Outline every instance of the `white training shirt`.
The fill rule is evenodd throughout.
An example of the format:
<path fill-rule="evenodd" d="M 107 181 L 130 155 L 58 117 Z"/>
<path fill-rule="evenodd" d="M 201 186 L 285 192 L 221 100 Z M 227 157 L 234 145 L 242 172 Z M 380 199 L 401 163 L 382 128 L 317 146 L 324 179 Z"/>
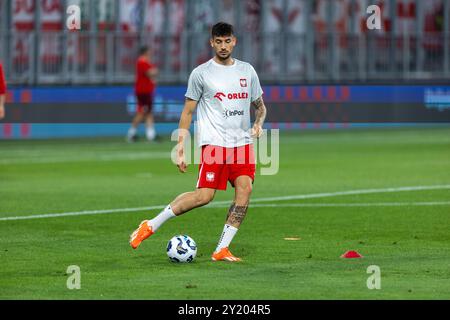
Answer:
<path fill-rule="evenodd" d="M 189 80 L 185 97 L 198 101 L 197 108 L 197 133 L 199 146 L 208 144 L 225 147 L 237 147 L 252 143 L 250 120 L 250 104 L 262 96 L 263 92 L 257 75 L 253 67 L 248 63 L 234 59 L 234 64 L 228 66 L 220 65 L 212 59 L 192 70 Z"/>

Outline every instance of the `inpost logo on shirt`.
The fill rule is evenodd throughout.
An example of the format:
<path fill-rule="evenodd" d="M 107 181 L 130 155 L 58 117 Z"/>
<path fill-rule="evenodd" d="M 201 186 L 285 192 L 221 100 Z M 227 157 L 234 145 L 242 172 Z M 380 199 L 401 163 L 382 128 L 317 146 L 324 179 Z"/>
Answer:
<path fill-rule="evenodd" d="M 226 109 L 223 114 L 224 116 L 224 118 L 228 118 L 234 116 L 243 116 L 244 114 L 244 110 L 228 110 Z"/>

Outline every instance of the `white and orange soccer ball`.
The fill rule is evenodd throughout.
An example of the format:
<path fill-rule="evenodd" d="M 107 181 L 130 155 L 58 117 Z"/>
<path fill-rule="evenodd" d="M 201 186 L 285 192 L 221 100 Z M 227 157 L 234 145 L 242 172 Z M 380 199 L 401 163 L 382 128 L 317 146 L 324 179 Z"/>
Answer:
<path fill-rule="evenodd" d="M 186 235 L 178 235 L 171 238 L 168 243 L 167 248 L 167 254 L 171 262 L 180 263 L 191 262 L 195 259 L 197 251 L 197 246 L 194 240 L 190 237 Z"/>

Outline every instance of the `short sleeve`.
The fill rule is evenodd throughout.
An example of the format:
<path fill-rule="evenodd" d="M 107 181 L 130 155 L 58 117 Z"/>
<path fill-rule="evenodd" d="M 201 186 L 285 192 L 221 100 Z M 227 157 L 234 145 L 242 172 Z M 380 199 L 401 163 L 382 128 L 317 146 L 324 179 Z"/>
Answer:
<path fill-rule="evenodd" d="M 252 66 L 251 69 L 251 93 L 250 91 L 251 97 L 251 102 L 253 102 L 262 96 L 263 92 L 263 91 L 260 84 L 259 78 L 256 72 Z"/>
<path fill-rule="evenodd" d="M 201 75 L 197 69 L 194 69 L 191 74 L 189 78 L 187 90 L 185 97 L 197 101 L 199 101 L 202 95 L 203 90 L 203 86 L 202 79 Z"/>
<path fill-rule="evenodd" d="M 0 65 L 0 94 L 5 94 L 6 92 L 6 83 L 5 78 L 3 72 L 3 68 L 1 64 Z"/>

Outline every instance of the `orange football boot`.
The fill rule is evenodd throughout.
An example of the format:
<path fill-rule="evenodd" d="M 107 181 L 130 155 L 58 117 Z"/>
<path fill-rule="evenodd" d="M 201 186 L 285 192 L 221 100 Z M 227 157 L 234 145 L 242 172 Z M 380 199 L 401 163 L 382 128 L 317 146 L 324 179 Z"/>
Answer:
<path fill-rule="evenodd" d="M 140 223 L 140 224 L 138 228 L 131 234 L 130 239 L 130 244 L 133 249 L 136 249 L 141 243 L 143 241 L 149 237 L 154 233 L 151 227 L 149 227 L 147 223 L 148 221 L 149 220 L 145 220 Z"/>
<path fill-rule="evenodd" d="M 215 261 L 222 261 L 237 262 L 242 261 L 241 259 L 236 257 L 229 251 L 228 247 L 224 247 L 226 248 L 222 248 L 219 252 L 214 252 L 212 256 L 212 260 Z"/>

